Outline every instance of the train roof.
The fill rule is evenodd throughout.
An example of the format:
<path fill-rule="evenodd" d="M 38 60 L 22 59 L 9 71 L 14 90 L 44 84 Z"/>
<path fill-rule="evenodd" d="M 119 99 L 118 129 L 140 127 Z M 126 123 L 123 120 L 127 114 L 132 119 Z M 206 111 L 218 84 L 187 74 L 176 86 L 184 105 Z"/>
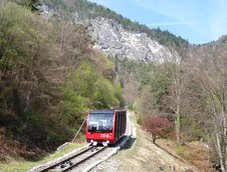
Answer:
<path fill-rule="evenodd" d="M 115 111 L 125 111 L 125 109 L 113 109 L 111 110 L 91 110 L 90 113 L 113 113 Z"/>

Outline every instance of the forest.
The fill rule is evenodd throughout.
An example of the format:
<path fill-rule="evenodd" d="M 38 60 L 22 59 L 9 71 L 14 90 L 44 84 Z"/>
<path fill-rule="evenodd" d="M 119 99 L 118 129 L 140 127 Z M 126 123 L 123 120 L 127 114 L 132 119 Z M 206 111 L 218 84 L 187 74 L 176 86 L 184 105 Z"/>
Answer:
<path fill-rule="evenodd" d="M 18 149 L 33 149 L 37 147 L 47 150 L 55 149 L 59 145 L 73 138 L 75 133 L 85 118 L 87 113 L 91 109 L 105 109 L 119 107 L 123 105 L 122 90 L 120 83 L 116 80 L 113 63 L 103 54 L 91 48 L 92 44 L 90 38 L 83 25 L 73 25 L 56 17 L 48 21 L 37 12 L 31 12 L 31 6 L 26 3 L 19 3 L 19 5 L 13 2 L 1 1 L 0 6 L 0 128 L 1 144 L 5 146 L 0 148 L 3 152 L 0 156 L 3 161 L 8 158 L 3 154 L 7 149 L 9 154 L 14 152 L 9 145 L 17 145 Z"/>
<path fill-rule="evenodd" d="M 132 61 L 125 59 L 120 62 L 119 72 L 121 72 L 124 79 L 129 78 L 127 81 L 133 83 L 128 76 L 133 77 L 138 81 L 137 94 L 135 95 L 136 99 L 131 99 L 130 108 L 138 113 L 138 117 L 137 122 L 152 134 L 152 138 L 154 143 L 159 137 L 176 139 L 176 144 L 181 145 L 187 142 L 198 141 L 207 143 L 212 149 L 210 156 L 210 160 L 214 163 L 220 163 L 223 171 L 225 171 L 226 165 L 226 143 L 227 139 L 226 134 L 226 119 L 227 115 L 226 111 L 227 71 L 226 46 L 219 42 L 215 44 L 211 44 L 198 48 L 193 54 L 195 59 L 191 59 L 187 57 L 188 50 L 184 52 L 183 57 L 179 63 L 164 63 L 160 65 L 149 63 L 144 63 Z"/>

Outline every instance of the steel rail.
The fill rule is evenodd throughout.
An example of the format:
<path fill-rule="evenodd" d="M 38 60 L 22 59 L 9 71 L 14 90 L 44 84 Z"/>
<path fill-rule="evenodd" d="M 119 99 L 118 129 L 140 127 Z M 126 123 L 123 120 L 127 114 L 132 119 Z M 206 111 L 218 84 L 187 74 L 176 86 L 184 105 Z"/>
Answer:
<path fill-rule="evenodd" d="M 46 168 L 39 171 L 40 172 L 48 172 L 48 170 L 54 169 L 56 167 L 68 161 L 81 155 L 89 151 L 90 150 L 91 150 L 96 147 L 93 146 L 91 146 L 89 147 L 84 150 L 83 150 L 76 154 L 71 156 L 70 157 L 63 160 L 57 163 Z"/>
<path fill-rule="evenodd" d="M 77 166 L 81 164 L 92 157 L 96 155 L 108 147 L 101 147 L 101 148 L 92 154 L 75 163 L 75 164 L 70 165 L 70 166 L 62 170 L 61 172 L 65 172 L 69 171 Z"/>

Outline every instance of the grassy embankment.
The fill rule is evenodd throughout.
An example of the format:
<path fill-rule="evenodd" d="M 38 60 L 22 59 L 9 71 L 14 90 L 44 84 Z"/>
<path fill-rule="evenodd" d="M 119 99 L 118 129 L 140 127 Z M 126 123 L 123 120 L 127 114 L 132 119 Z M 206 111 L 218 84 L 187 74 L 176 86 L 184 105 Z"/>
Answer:
<path fill-rule="evenodd" d="M 0 172 L 23 172 L 27 171 L 33 167 L 47 162 L 57 158 L 64 155 L 65 154 L 70 152 L 85 145 L 85 142 L 81 142 L 83 143 L 70 143 L 64 150 L 57 152 L 56 152 L 45 157 L 39 161 L 33 162 L 35 161 L 30 161 L 22 160 L 18 161 L 16 160 L 9 163 L 0 163 Z"/>

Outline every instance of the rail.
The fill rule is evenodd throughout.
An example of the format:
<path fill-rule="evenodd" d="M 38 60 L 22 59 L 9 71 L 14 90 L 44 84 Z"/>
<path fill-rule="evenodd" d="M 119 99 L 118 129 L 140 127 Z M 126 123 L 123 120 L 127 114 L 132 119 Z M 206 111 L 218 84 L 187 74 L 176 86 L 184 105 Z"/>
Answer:
<path fill-rule="evenodd" d="M 87 148 L 86 149 L 81 151 L 76 154 L 61 161 L 44 169 L 43 169 L 38 172 L 48 172 L 50 170 L 59 168 L 58 171 L 63 172 L 69 171 L 70 170 L 81 164 L 90 158 L 94 156 L 106 148 L 107 147 L 99 147 L 91 146 Z M 81 156 L 84 155 L 89 152 L 90 151 L 92 152 L 86 156 L 82 157 L 77 161 L 74 162 L 73 160 L 76 158 Z"/>
<path fill-rule="evenodd" d="M 101 147 L 98 149 L 93 153 L 92 154 L 85 157 L 80 160 L 80 161 L 73 163 L 69 166 L 61 171 L 61 172 L 65 172 L 69 171 L 77 166 L 81 164 L 92 157 L 96 155 L 108 147 Z"/>

